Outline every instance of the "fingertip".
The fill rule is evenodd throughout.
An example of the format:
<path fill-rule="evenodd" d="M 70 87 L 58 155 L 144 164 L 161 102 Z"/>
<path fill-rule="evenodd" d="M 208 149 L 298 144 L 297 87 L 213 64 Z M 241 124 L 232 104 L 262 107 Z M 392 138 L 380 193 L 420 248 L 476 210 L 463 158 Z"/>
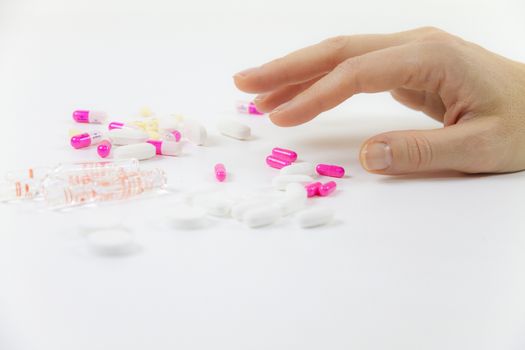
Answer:
<path fill-rule="evenodd" d="M 382 140 L 376 140 L 372 139 L 364 143 L 361 148 L 359 158 L 361 164 L 364 169 L 369 172 L 377 174 L 386 174 L 391 166 L 393 158 L 392 155 L 392 150 L 389 144 Z"/>

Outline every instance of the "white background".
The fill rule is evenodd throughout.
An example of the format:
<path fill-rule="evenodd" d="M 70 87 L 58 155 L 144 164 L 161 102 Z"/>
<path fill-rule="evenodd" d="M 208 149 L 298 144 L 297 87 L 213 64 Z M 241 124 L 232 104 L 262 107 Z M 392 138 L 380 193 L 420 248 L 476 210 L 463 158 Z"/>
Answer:
<path fill-rule="evenodd" d="M 215 219 L 208 229 L 192 232 L 174 231 L 166 223 L 178 195 L 60 213 L 43 211 L 30 205 L 0 205 L 0 350 L 196 349 L 525 349 L 525 173 L 490 176 L 465 176 L 450 174 L 389 178 L 369 174 L 360 168 L 357 157 L 360 144 L 378 132 L 399 129 L 440 127 L 436 123 L 393 102 L 387 94 L 358 96 L 306 125 L 290 129 L 279 129 L 263 118 L 236 115 L 232 107 L 237 98 L 247 97 L 235 90 L 230 76 L 236 72 L 333 35 L 398 31 L 426 25 L 438 26 L 513 59 L 525 61 L 523 1 L 283 1 L 76 1 L 0 0 L 0 62 L 1 174 L 9 169 L 95 158 L 93 150 L 73 151 L 67 144 L 68 129 L 74 127 L 70 115 L 75 108 L 103 109 L 119 120 L 132 116 L 144 104 L 161 113 L 182 112 L 204 121 L 212 134 L 207 148 L 187 147 L 182 158 L 152 160 L 147 163 L 167 169 L 170 183 L 180 189 L 212 181 L 210 169 L 216 161 L 225 162 L 232 175 L 227 188 L 265 188 L 275 172 L 262 162 L 269 150 L 277 145 L 296 149 L 303 160 L 344 164 L 351 176 L 338 182 L 340 190 L 331 198 L 315 199 L 313 204 L 337 208 L 336 220 L 325 228 L 300 231 L 289 218 L 265 229 L 249 230 L 234 221 Z M 79 227 L 108 224 L 120 220 L 133 229 L 143 248 L 139 254 L 123 258 L 101 258 L 88 253 L 79 233 Z M 218 136 L 213 124 L 218 117 L 230 115 L 251 125 L 256 140 L 241 143 Z"/>

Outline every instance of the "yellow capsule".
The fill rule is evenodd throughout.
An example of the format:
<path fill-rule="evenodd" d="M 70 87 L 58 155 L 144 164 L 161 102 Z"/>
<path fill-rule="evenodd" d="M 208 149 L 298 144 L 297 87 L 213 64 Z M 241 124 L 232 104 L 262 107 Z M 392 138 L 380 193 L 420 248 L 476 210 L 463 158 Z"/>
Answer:
<path fill-rule="evenodd" d="M 150 131 L 148 130 L 147 132 L 150 138 L 151 139 L 156 140 L 160 140 L 161 138 L 160 134 L 158 132 L 154 131 Z"/>
<path fill-rule="evenodd" d="M 153 113 L 149 107 L 142 107 L 139 112 L 139 115 L 142 117 L 146 117 L 144 118 L 150 117 L 154 114 Z"/>

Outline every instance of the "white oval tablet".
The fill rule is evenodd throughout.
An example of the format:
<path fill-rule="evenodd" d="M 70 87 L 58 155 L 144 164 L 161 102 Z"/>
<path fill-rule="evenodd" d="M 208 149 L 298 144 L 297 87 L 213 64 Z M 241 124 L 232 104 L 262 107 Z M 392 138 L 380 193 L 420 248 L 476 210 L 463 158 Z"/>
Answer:
<path fill-rule="evenodd" d="M 233 205 L 231 209 L 231 217 L 239 221 L 244 221 L 244 215 L 248 212 L 252 210 L 267 206 L 270 202 L 269 200 L 265 200 L 258 198 L 253 198 L 255 199 L 244 200 L 240 202 Z"/>
<path fill-rule="evenodd" d="M 311 163 L 307 162 L 304 162 L 300 163 L 294 163 L 290 165 L 283 167 L 280 171 L 280 175 L 305 175 L 312 176 L 316 175 L 315 166 Z"/>
<path fill-rule="evenodd" d="M 223 120 L 218 123 L 217 127 L 220 133 L 226 136 L 240 140 L 245 140 L 249 139 L 251 135 L 251 131 L 250 127 L 239 122 L 232 120 Z"/>
<path fill-rule="evenodd" d="M 283 216 L 292 214 L 299 211 L 304 209 L 306 207 L 307 199 L 307 193 L 304 185 L 296 183 L 291 183 L 286 186 L 286 191 L 284 197 L 276 202 L 276 205 L 281 208 L 281 212 Z"/>
<path fill-rule="evenodd" d="M 308 209 L 301 212 L 297 215 L 297 221 L 300 227 L 304 228 L 308 228 L 313 227 L 324 225 L 328 223 L 333 219 L 334 213 L 333 209 L 325 207 L 313 207 L 315 208 Z"/>
<path fill-rule="evenodd" d="M 87 234 L 86 239 L 94 253 L 101 255 L 123 255 L 131 253 L 138 247 L 132 234 L 132 233 L 125 229 L 121 228 L 110 228 L 106 229 L 102 229 L 93 231 Z"/>
<path fill-rule="evenodd" d="M 293 183 L 297 183 L 305 185 L 309 183 L 313 182 L 313 178 L 307 175 L 278 175 L 272 179 L 272 186 L 277 189 L 280 190 L 285 190 L 287 185 Z"/>
<path fill-rule="evenodd" d="M 221 194 L 215 194 L 213 195 L 203 195 L 195 197 L 193 201 L 193 204 L 202 208 L 210 215 L 221 217 L 229 216 L 231 209 L 232 205 L 232 201 L 226 198 Z"/>
<path fill-rule="evenodd" d="M 117 147 L 113 152 L 113 157 L 116 159 L 129 159 L 134 158 L 140 160 L 144 160 L 152 158 L 156 155 L 156 147 L 148 143 L 136 143 L 138 144 L 133 144 Z"/>
<path fill-rule="evenodd" d="M 148 133 L 144 132 L 144 131 L 132 128 L 123 128 L 121 129 L 113 129 L 107 132 L 107 136 L 111 139 L 112 144 L 117 145 L 126 145 L 140 143 L 147 141 L 149 137 Z"/>
<path fill-rule="evenodd" d="M 185 205 L 180 205 L 182 206 L 175 207 L 170 217 L 172 225 L 177 228 L 182 229 L 195 229 L 203 227 L 205 223 L 206 217 L 206 213 L 203 209 L 189 206 Z"/>
<path fill-rule="evenodd" d="M 243 215 L 243 221 L 248 227 L 255 228 L 269 225 L 277 221 L 281 217 L 281 213 L 280 208 L 276 206 L 270 205 L 271 206 L 259 207 L 260 208 L 250 210 Z"/>
<path fill-rule="evenodd" d="M 194 120 L 185 120 L 182 127 L 182 136 L 192 143 L 196 145 L 204 145 L 206 141 L 207 137 L 207 132 L 203 125 L 198 122 Z"/>

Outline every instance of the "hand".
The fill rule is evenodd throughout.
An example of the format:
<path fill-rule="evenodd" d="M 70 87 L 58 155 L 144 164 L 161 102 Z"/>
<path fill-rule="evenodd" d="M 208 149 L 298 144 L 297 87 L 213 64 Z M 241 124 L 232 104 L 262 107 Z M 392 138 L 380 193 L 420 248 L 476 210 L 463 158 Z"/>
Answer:
<path fill-rule="evenodd" d="M 380 174 L 400 174 L 451 169 L 468 173 L 509 172 L 525 169 L 525 65 L 510 60 L 435 28 L 422 28 L 414 30 L 386 35 L 363 35 L 335 37 L 262 65 L 236 74 L 233 79 L 238 88 L 248 93 L 261 93 L 253 100 L 260 111 L 271 112 L 270 119 L 279 126 L 293 126 L 307 122 L 321 113 L 334 107 L 356 94 L 389 91 L 396 100 L 409 107 L 421 111 L 444 124 L 443 128 L 432 130 L 393 131 L 374 136 L 365 142 L 361 149 L 360 160 L 366 170 Z"/>

